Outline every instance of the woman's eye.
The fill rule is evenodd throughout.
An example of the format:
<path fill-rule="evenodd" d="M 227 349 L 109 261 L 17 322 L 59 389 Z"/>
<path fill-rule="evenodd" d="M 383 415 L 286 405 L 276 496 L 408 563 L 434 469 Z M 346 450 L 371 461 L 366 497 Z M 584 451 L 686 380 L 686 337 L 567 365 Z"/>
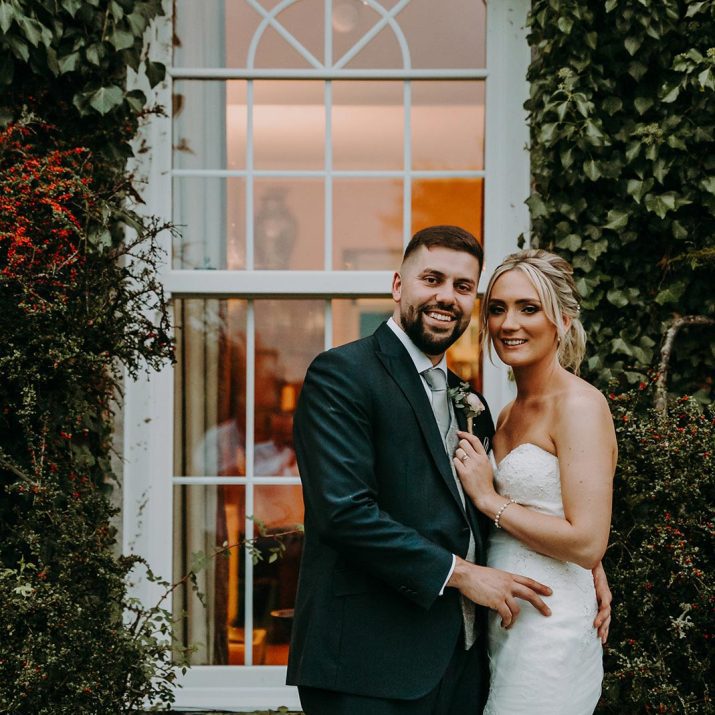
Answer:
<path fill-rule="evenodd" d="M 532 305 L 528 305 L 523 308 L 523 312 L 527 313 L 528 314 L 533 314 L 537 312 L 538 308 Z"/>
<path fill-rule="evenodd" d="M 490 314 L 495 315 L 499 314 L 503 312 L 503 308 L 501 306 L 495 305 L 490 305 L 488 311 Z"/>

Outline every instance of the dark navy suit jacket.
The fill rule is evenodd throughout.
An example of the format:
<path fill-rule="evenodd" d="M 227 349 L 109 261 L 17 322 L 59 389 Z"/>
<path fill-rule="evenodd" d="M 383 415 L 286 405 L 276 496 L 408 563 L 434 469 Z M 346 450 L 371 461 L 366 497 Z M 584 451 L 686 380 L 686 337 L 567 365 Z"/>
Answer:
<path fill-rule="evenodd" d="M 305 501 L 305 536 L 288 669 L 288 683 L 382 698 L 415 699 L 431 691 L 441 679 L 461 635 L 461 611 L 457 589 L 448 588 L 438 596 L 452 563 L 452 554 L 466 556 L 470 527 L 476 537 L 477 563 L 484 563 L 487 522 L 469 503 L 463 508 L 427 393 L 407 351 L 385 323 L 372 336 L 318 355 L 308 370 L 295 416 L 295 445 Z M 495 428 L 488 408 L 475 419 L 473 430 L 490 447 Z M 464 413 L 456 410 L 461 429 L 467 429 Z M 484 628 L 484 609 L 479 609 L 478 627 Z M 458 384 L 458 376 L 449 373 L 450 386 Z"/>

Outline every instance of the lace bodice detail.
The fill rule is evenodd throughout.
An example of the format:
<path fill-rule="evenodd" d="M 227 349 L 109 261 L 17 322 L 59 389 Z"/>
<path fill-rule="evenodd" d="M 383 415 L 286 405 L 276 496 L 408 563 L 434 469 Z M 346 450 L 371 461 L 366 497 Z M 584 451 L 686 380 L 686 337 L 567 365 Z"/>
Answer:
<path fill-rule="evenodd" d="M 564 517 L 558 458 L 555 455 L 531 443 L 522 443 L 506 454 L 498 465 L 495 474 L 496 489 L 501 495 L 515 499 L 518 503 L 550 515 Z"/>

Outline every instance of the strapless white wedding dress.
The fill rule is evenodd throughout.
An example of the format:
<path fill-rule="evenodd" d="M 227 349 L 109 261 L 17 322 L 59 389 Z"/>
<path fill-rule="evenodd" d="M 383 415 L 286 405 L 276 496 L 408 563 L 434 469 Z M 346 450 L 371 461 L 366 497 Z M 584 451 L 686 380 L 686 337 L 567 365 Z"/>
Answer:
<path fill-rule="evenodd" d="M 519 600 L 521 612 L 510 630 L 502 629 L 500 617 L 493 611 L 489 615 L 488 638 L 491 679 L 489 696 L 483 715 L 592 715 L 599 699 L 603 674 L 601 643 L 593 626 L 597 605 L 591 572 L 573 563 L 563 562 L 537 553 L 509 535 L 505 530 L 493 528 L 489 539 L 488 566 L 530 577 L 553 588 L 553 594 L 545 599 L 553 614 L 546 618 L 526 601 Z M 525 443 L 508 453 L 495 470 L 495 485 L 499 493 L 541 513 L 564 517 L 558 461 L 556 456 L 533 444 Z"/>

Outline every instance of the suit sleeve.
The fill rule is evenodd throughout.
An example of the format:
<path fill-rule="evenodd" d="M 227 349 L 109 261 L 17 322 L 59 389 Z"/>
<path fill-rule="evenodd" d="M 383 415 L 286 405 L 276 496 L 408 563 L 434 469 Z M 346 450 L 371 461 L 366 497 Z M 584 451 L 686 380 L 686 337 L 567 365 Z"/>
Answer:
<path fill-rule="evenodd" d="M 356 377 L 356 365 L 339 351 L 329 351 L 316 358 L 306 376 L 295 418 L 295 443 L 307 511 L 321 541 L 372 575 L 382 580 L 424 608 L 429 608 L 439 594 L 453 561 L 450 551 L 430 541 L 414 529 L 396 521 L 379 507 L 371 413 L 372 401 L 367 384 Z"/>

